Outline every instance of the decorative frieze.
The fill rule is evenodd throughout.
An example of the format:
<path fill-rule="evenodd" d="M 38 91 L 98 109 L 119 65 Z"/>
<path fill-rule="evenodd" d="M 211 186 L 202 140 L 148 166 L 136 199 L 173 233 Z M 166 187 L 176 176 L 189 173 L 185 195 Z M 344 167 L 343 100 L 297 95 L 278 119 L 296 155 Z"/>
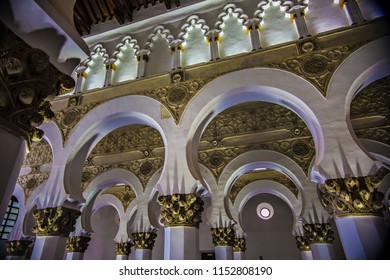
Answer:
<path fill-rule="evenodd" d="M 161 214 L 162 218 L 161 222 L 167 227 L 183 226 L 198 227 L 201 222 L 201 216 L 203 209 L 204 203 L 202 199 L 194 194 L 175 194 L 171 195 L 159 196 L 158 201 L 161 206 Z"/>
<path fill-rule="evenodd" d="M 17 240 L 7 241 L 6 244 L 7 255 L 10 256 L 25 256 L 27 252 L 30 248 L 33 242 L 31 241 L 33 240 L 20 239 L 22 240 Z"/>
<path fill-rule="evenodd" d="M 316 223 L 312 224 L 305 224 L 303 227 L 307 241 L 310 244 L 315 244 L 319 243 L 324 244 L 332 244 L 333 240 L 334 240 L 332 228 L 331 224 L 327 223 Z"/>
<path fill-rule="evenodd" d="M 115 186 L 107 189 L 101 194 L 109 194 L 113 195 L 118 198 L 121 202 L 123 206 L 124 211 L 125 213 L 127 209 L 131 203 L 133 201 L 136 199 L 136 195 L 134 191 L 131 187 L 126 185 L 127 186 Z"/>
<path fill-rule="evenodd" d="M 155 238 L 157 237 L 157 233 L 153 231 L 149 231 L 145 232 L 138 232 L 132 233 L 133 240 L 135 249 L 147 249 L 152 250 L 155 242 Z"/>
<path fill-rule="evenodd" d="M 134 245 L 130 242 L 121 242 L 119 243 L 115 243 L 115 249 L 116 255 L 129 255 L 131 252 L 131 247 Z"/>
<path fill-rule="evenodd" d="M 233 252 L 245 252 L 246 250 L 246 239 L 244 238 L 234 238 L 233 247 Z"/>
<path fill-rule="evenodd" d="M 80 211 L 61 206 L 59 207 L 39 209 L 33 211 L 33 217 L 36 219 L 37 225 L 33 227 L 32 231 L 38 236 L 55 236 L 68 237 L 70 232 L 73 232 L 75 229 L 74 225 L 75 225 L 77 218 L 81 215 Z"/>
<path fill-rule="evenodd" d="M 232 246 L 234 245 L 235 233 L 233 228 L 229 227 L 222 227 L 220 228 L 211 228 L 212 236 L 212 241 L 214 245 L 215 246 Z"/>
<path fill-rule="evenodd" d="M 66 249 L 68 253 L 76 252 L 83 253 L 87 250 L 91 238 L 87 236 L 75 236 L 71 237 L 68 237 L 67 240 Z"/>
<path fill-rule="evenodd" d="M 300 251 L 311 251 L 311 247 L 310 244 L 311 244 L 308 237 L 306 236 L 297 236 L 295 237 L 297 245 L 297 246 Z"/>
<path fill-rule="evenodd" d="M 383 202 L 384 194 L 378 191 L 379 185 L 388 171 L 384 167 L 378 171 L 376 175 L 370 176 L 333 179 L 326 180 L 325 184 L 319 186 L 319 192 L 321 199 L 329 214 L 334 215 L 337 217 L 350 216 L 383 216 L 382 212 L 385 208 Z"/>

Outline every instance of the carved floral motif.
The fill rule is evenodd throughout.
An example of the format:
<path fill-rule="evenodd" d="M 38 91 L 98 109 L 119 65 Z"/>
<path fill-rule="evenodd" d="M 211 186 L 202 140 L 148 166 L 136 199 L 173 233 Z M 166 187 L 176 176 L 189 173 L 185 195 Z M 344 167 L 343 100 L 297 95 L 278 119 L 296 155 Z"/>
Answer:
<path fill-rule="evenodd" d="M 73 237 L 68 237 L 67 240 L 66 248 L 67 252 L 76 252 L 85 253 L 85 252 L 87 249 L 91 238 L 87 236 L 75 236 Z"/>
<path fill-rule="evenodd" d="M 134 247 L 137 249 L 147 249 L 152 250 L 155 242 L 155 238 L 157 237 L 157 233 L 152 231 L 147 231 L 149 232 L 138 232 L 132 233 L 133 241 L 134 243 Z"/>
<path fill-rule="evenodd" d="M 25 256 L 27 252 L 30 248 L 33 242 L 30 240 L 20 239 L 22 240 L 17 240 L 7 241 L 6 244 L 7 255 L 10 256 Z"/>
<path fill-rule="evenodd" d="M 332 228 L 331 224 L 327 223 L 316 223 L 312 224 L 305 224 L 303 227 L 305 232 L 305 236 L 310 244 L 320 243 L 322 244 L 326 243 L 328 244 L 332 244 L 333 240 L 334 240 Z"/>
<path fill-rule="evenodd" d="M 220 228 L 211 228 L 212 236 L 212 241 L 215 246 L 232 246 L 234 245 L 235 235 L 234 229 L 230 227 L 224 227 Z"/>
<path fill-rule="evenodd" d="M 133 245 L 132 243 L 128 242 L 123 242 L 119 243 L 115 243 L 115 249 L 116 255 L 129 255 L 131 252 L 131 248 Z"/>
<path fill-rule="evenodd" d="M 246 239 L 244 238 L 234 238 L 233 247 L 233 251 L 236 252 L 245 252 L 246 250 Z"/>
<path fill-rule="evenodd" d="M 295 237 L 297 244 L 297 246 L 300 251 L 311 251 L 310 242 L 308 237 L 306 236 L 297 236 Z"/>

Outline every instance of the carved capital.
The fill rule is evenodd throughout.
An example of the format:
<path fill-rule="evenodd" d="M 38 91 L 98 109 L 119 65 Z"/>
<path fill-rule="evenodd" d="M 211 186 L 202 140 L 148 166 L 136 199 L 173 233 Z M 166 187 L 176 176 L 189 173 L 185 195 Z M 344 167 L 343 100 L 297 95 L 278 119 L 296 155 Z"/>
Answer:
<path fill-rule="evenodd" d="M 306 236 L 297 236 L 295 237 L 297 244 L 297 246 L 300 251 L 311 251 L 310 242 L 308 237 Z"/>
<path fill-rule="evenodd" d="M 21 239 L 23 240 L 16 240 L 8 241 L 6 242 L 6 246 L 7 254 L 10 256 L 25 256 L 26 254 L 33 242 L 30 240 L 25 240 Z"/>
<path fill-rule="evenodd" d="M 319 186 L 319 191 L 322 203 L 330 214 L 338 217 L 351 216 L 383 216 L 382 212 L 385 208 L 383 202 L 384 195 L 380 192 L 377 191 L 380 183 L 387 173 L 386 171 L 381 170 L 375 175 L 371 176 L 334 179 L 329 179 L 323 185 Z"/>
<path fill-rule="evenodd" d="M 214 245 L 217 246 L 233 246 L 235 237 L 234 229 L 230 227 L 224 227 L 220 228 L 211 228 L 212 236 L 212 240 Z"/>
<path fill-rule="evenodd" d="M 0 99 L 0 127 L 25 139 L 30 147 L 32 141 L 38 141 L 42 139 L 43 135 L 43 131 L 37 128 L 43 121 L 48 122 L 54 119 L 54 114 L 51 109 L 51 106 L 48 100 L 58 95 L 69 92 L 74 88 L 75 84 L 74 80 L 70 77 L 61 73 L 50 63 L 48 55 L 40 50 L 32 48 L 14 34 L 0 23 L 0 28 L 4 33 L 3 42 L 8 42 L 0 45 L 0 90 L 1 94 Z"/>
<path fill-rule="evenodd" d="M 120 243 L 115 243 L 115 247 L 116 255 L 129 255 L 131 252 L 131 248 L 133 244 L 129 242 L 122 242 Z"/>
<path fill-rule="evenodd" d="M 33 212 L 33 216 L 37 222 L 37 226 L 33 227 L 32 231 L 38 236 L 57 236 L 68 237 L 70 232 L 73 232 L 75 229 L 74 225 L 75 225 L 77 218 L 81 215 L 81 211 L 60 206 L 61 207 L 38 209 Z"/>
<path fill-rule="evenodd" d="M 149 231 L 147 232 L 136 232 L 132 234 L 134 245 L 135 249 L 148 249 L 152 250 L 155 242 L 155 237 L 156 239 L 157 235 L 155 232 Z"/>
<path fill-rule="evenodd" d="M 332 244 L 333 240 L 334 240 L 333 235 L 332 226 L 328 223 L 317 223 L 313 224 L 305 224 L 303 227 L 305 232 L 305 236 L 310 244 L 317 243 L 323 243 Z"/>
<path fill-rule="evenodd" d="M 234 238 L 233 249 L 234 252 L 245 252 L 246 250 L 246 239 L 244 238 Z"/>
<path fill-rule="evenodd" d="M 160 196 L 158 200 L 162 210 L 161 211 L 162 221 L 165 226 L 169 227 L 180 226 L 184 226 L 199 227 L 199 223 L 201 223 L 201 216 L 203 209 L 204 203 L 200 197 L 198 197 L 194 194 L 174 194 L 172 195 Z"/>
<path fill-rule="evenodd" d="M 73 237 L 68 237 L 67 240 L 66 248 L 67 252 L 71 253 L 72 252 L 76 252 L 85 253 L 85 252 L 87 249 L 91 238 L 87 236 L 75 236 Z"/>

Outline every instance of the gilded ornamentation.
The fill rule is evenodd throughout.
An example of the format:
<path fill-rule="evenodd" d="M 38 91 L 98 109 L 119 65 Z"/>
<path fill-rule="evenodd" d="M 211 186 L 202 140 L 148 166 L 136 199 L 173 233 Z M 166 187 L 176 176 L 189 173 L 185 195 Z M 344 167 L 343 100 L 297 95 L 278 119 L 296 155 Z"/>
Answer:
<path fill-rule="evenodd" d="M 32 244 L 33 243 L 31 240 L 27 240 L 23 239 L 21 240 L 17 240 L 7 241 L 6 244 L 7 255 L 10 256 L 25 256 L 27 252 L 30 248 L 29 248 Z"/>
<path fill-rule="evenodd" d="M 48 179 L 49 175 L 48 173 L 29 173 L 31 174 L 20 176 L 18 177 L 17 182 L 23 189 L 25 196 L 25 202 L 26 202 L 33 192 L 43 183 Z"/>
<path fill-rule="evenodd" d="M 329 213 L 338 217 L 356 215 L 360 216 L 369 215 L 374 215 L 383 216 L 382 212 L 385 208 L 383 201 L 384 196 L 383 193 L 377 191 L 380 183 L 384 177 L 389 171 L 383 168 L 378 171 L 376 175 L 371 176 L 334 179 L 326 180 L 325 184 L 319 186 L 319 191 L 322 203 L 323 203 Z"/>
<path fill-rule="evenodd" d="M 39 166 L 44 164 L 48 164 L 52 162 L 52 157 L 53 157 L 51 148 L 49 144 L 44 140 L 41 141 L 41 142 L 33 144 L 30 151 L 25 157 L 23 161 L 23 166 Z"/>
<path fill-rule="evenodd" d="M 129 186 L 115 186 L 105 190 L 102 194 L 109 194 L 113 195 L 118 198 L 121 202 L 123 206 L 124 210 L 125 213 L 128 207 L 131 203 L 133 201 L 136 199 L 136 195 L 133 189 Z"/>
<path fill-rule="evenodd" d="M 3 42 L 8 42 L 0 45 L 0 72 L 1 82 L 0 91 L 2 92 L 0 100 L 0 125 L 2 128 L 22 136 L 26 141 L 29 150 L 33 141 L 40 141 L 43 136 L 43 131 L 37 128 L 40 125 L 45 121 L 52 121 L 54 114 L 51 109 L 51 105 L 47 100 L 56 96 L 62 93 L 63 87 L 66 83 L 67 88 L 71 90 L 75 84 L 71 78 L 59 72 L 49 61 L 48 55 L 40 50 L 32 48 L 1 24 L 0 28 L 3 35 Z"/>
<path fill-rule="evenodd" d="M 298 197 L 299 191 L 294 183 L 289 177 L 282 173 L 277 171 L 271 170 L 265 170 L 263 171 L 252 171 L 244 174 L 238 178 L 233 184 L 230 190 L 229 195 L 230 200 L 234 204 L 237 197 L 239 193 L 244 187 L 252 182 L 259 180 L 271 180 L 277 182 L 281 184 L 287 188 L 294 194 L 297 199 Z"/>
<path fill-rule="evenodd" d="M 297 246 L 300 251 L 311 251 L 311 249 L 309 239 L 307 236 L 297 236 L 295 237 L 297 244 Z"/>
<path fill-rule="evenodd" d="M 132 233 L 133 240 L 135 249 L 147 249 L 152 250 L 155 242 L 155 238 L 157 237 L 157 233 L 156 233 L 152 231 L 147 231 L 149 232 L 138 232 Z"/>
<path fill-rule="evenodd" d="M 60 206 L 60 207 L 49 208 L 39 209 L 33 211 L 33 216 L 36 220 L 37 224 L 38 225 L 33 227 L 32 231 L 38 236 L 57 236 L 68 237 L 70 232 L 74 232 L 75 228 L 76 219 L 81 215 L 80 211 Z"/>
<path fill-rule="evenodd" d="M 216 246 L 232 246 L 234 245 L 235 233 L 233 228 L 229 227 L 223 227 L 221 228 L 211 228 L 212 236 L 212 241 L 215 247 Z"/>
<path fill-rule="evenodd" d="M 201 216 L 203 209 L 204 203 L 202 199 L 194 194 L 172 194 L 174 195 L 159 196 L 158 201 L 161 206 L 161 210 L 162 222 L 166 227 L 183 226 L 199 227 L 199 223 L 201 223 Z"/>
<path fill-rule="evenodd" d="M 76 236 L 72 237 L 68 237 L 67 240 L 66 249 L 68 253 L 76 252 L 83 253 L 87 250 L 91 238 L 87 236 Z"/>
<path fill-rule="evenodd" d="M 246 250 L 246 242 L 245 238 L 234 238 L 233 249 L 234 252 L 245 252 Z"/>
<path fill-rule="evenodd" d="M 128 242 L 123 242 L 119 243 L 115 243 L 115 249 L 116 255 L 129 255 L 131 252 L 131 248 L 133 245 L 132 243 Z"/>
<path fill-rule="evenodd" d="M 333 235 L 332 226 L 328 223 L 315 223 L 313 224 L 306 224 L 303 226 L 307 240 L 310 244 L 322 243 L 323 244 L 332 244 L 333 240 L 334 240 Z"/>
<path fill-rule="evenodd" d="M 363 43 L 354 44 L 338 47 L 331 49 L 307 51 L 309 49 L 315 50 L 315 45 L 311 46 L 310 44 L 302 45 L 304 54 L 295 58 L 284 61 L 280 63 L 274 63 L 267 65 L 270 67 L 274 67 L 287 70 L 304 77 L 317 87 L 324 96 L 326 96 L 327 88 L 331 77 L 336 68 L 354 51 L 360 47 Z"/>

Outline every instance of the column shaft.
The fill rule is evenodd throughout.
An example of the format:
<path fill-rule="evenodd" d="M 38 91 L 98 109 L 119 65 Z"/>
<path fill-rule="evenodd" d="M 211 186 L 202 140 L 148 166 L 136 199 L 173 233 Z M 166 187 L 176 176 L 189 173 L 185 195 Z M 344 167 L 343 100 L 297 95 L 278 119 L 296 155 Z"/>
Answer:
<path fill-rule="evenodd" d="M 32 254 L 30 259 L 37 260 L 60 260 L 64 259 L 65 250 L 66 246 L 66 242 L 67 238 L 60 236 L 37 236 L 35 242 Z"/>
<path fill-rule="evenodd" d="M 164 259 L 169 260 L 194 260 L 199 259 L 199 230 L 195 227 L 178 226 L 176 227 L 166 227 L 164 233 L 165 233 L 164 246 Z"/>

